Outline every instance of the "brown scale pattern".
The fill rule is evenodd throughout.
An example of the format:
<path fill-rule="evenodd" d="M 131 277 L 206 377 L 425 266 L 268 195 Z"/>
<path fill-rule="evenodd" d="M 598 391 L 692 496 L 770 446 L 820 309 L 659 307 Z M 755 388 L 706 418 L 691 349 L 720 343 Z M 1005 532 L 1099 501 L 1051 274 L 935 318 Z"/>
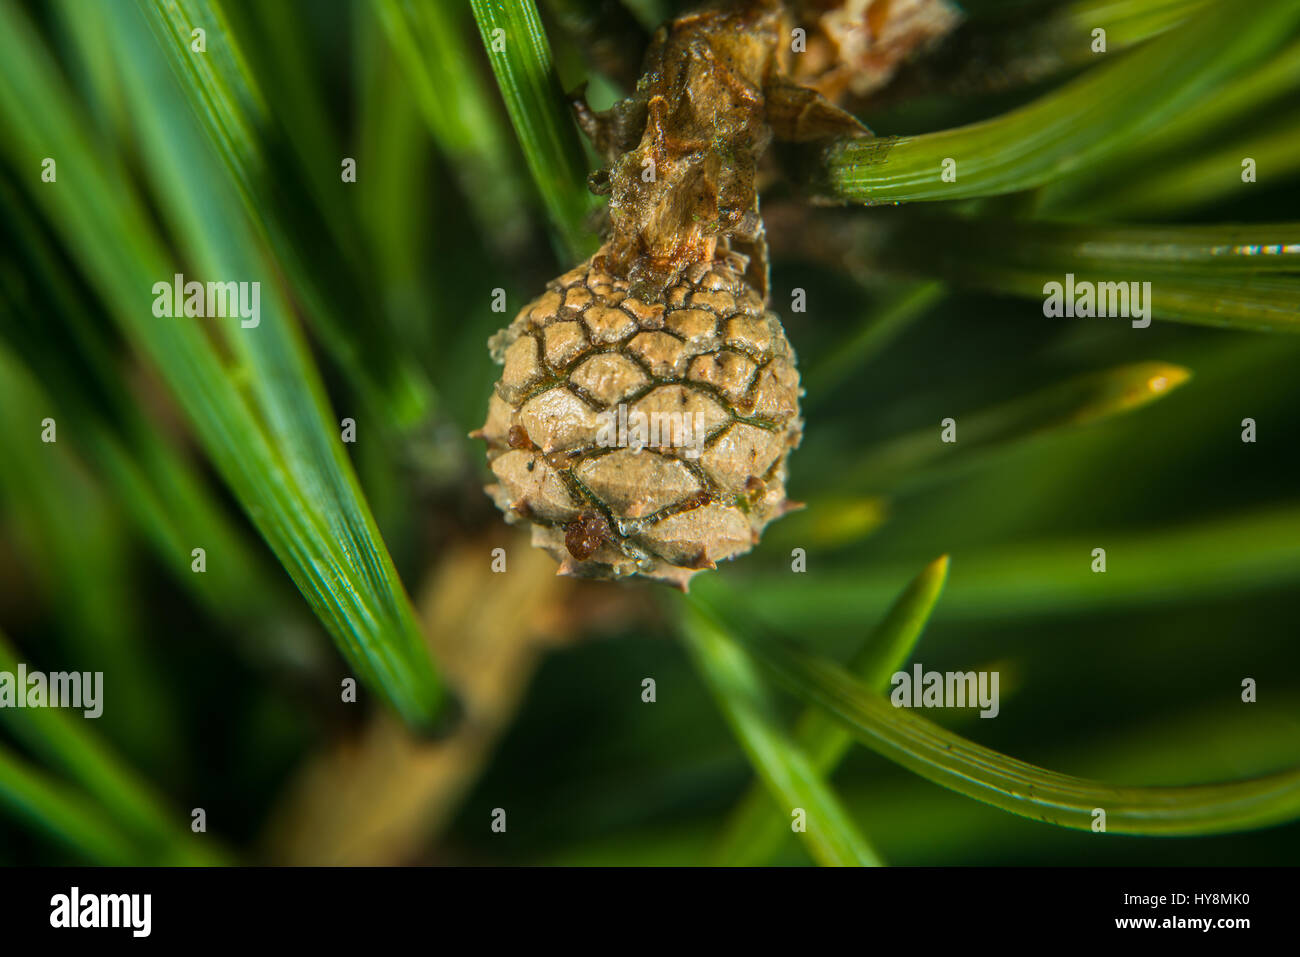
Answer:
<path fill-rule="evenodd" d="M 600 270 L 601 253 L 557 279 L 490 342 L 494 358 L 505 367 L 490 402 L 487 422 L 475 435 L 486 439 L 490 466 L 497 480 L 487 490 L 510 521 L 531 523 L 534 543 L 560 560 L 560 574 L 614 579 L 638 574 L 685 586 L 693 574 L 751 549 L 767 523 L 792 508 L 785 495 L 786 456 L 800 441 L 799 378 L 793 353 L 778 319 L 745 281 L 746 257 L 721 247 L 714 261 L 689 266 L 653 305 L 628 296 L 628 282 Z M 631 413 L 690 413 L 703 423 L 703 445 L 666 436 L 640 450 L 611 444 L 601 430 L 601 412 L 617 412 L 620 403 Z"/>

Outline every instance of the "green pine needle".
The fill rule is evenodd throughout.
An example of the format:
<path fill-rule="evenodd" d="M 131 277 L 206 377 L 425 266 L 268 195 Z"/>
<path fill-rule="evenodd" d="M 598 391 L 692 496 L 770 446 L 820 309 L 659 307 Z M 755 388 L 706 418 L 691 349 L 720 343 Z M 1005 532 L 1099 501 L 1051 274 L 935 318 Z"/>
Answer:
<path fill-rule="evenodd" d="M 1300 815 L 1300 768 L 1231 783 L 1180 787 L 1120 787 L 1086 780 L 1042 769 L 971 742 L 904 708 L 897 707 L 835 663 L 770 639 L 751 639 L 746 644 L 776 678 L 803 699 L 824 708 L 864 745 L 931 781 L 1014 814 L 1073 829 L 1093 831 L 1097 809 L 1105 811 L 1105 833 L 1172 836 L 1218 834 L 1270 826 Z"/>
<path fill-rule="evenodd" d="M 1078 79 L 1009 114 L 962 128 L 916 136 L 894 136 L 845 141 L 828 148 L 817 158 L 813 175 L 819 195 L 838 202 L 876 204 L 926 200 L 950 200 L 1003 194 L 1036 187 L 1127 148 L 1142 132 L 1167 122 L 1276 49 L 1300 19 L 1300 9 L 1288 0 L 1260 0 L 1244 18 L 1237 3 L 1219 1 L 1182 25 L 1085 73 Z M 946 182 L 943 175 L 945 161 L 952 159 L 956 178 Z"/>
<path fill-rule="evenodd" d="M 885 617 L 870 634 L 846 668 L 868 687 L 883 690 L 888 687 L 890 676 L 906 664 L 921 635 L 946 581 L 949 563 L 946 555 L 926 566 L 900 595 Z M 732 866 L 750 866 L 768 863 L 787 836 L 786 822 L 772 812 L 770 798 L 757 788 L 751 790 L 732 813 L 716 853 L 717 863 Z M 814 770 L 824 776 L 830 776 L 852 744 L 852 736 L 821 710 L 813 708 L 802 714 L 793 736 L 795 745 L 806 755 Z"/>
<path fill-rule="evenodd" d="M 526 160 L 561 246 L 570 261 L 584 259 L 594 251 L 598 242 L 588 222 L 596 203 L 585 187 L 587 171 L 584 152 L 575 123 L 568 113 L 548 42 L 534 0 L 470 0 L 482 38 Z"/>
<path fill-rule="evenodd" d="M 26 166 L 49 154 L 64 158 L 64 176 L 57 191 L 34 185 L 32 195 L 77 257 L 125 335 L 150 358 L 191 420 L 208 454 L 358 674 L 415 726 L 433 726 L 444 702 L 444 689 L 432 666 L 416 618 L 362 496 L 308 352 L 275 280 L 246 259 L 233 275 L 265 280 L 261 324 L 253 330 L 227 320 L 221 345 L 200 322 L 183 317 L 162 322 L 152 314 L 153 285 L 185 270 L 165 249 L 143 205 L 118 164 L 91 159 L 99 155 L 86 131 L 93 128 L 72 100 L 25 19 L 11 4 L 0 4 L 0 56 L 9 66 L 0 76 L 0 107 L 12 131 L 0 145 L 14 165 Z M 172 209 L 202 234 L 197 249 L 213 249 L 208 240 L 221 234 L 195 212 L 213 194 L 181 187 L 171 194 L 181 203 Z M 174 175 L 199 153 L 183 151 L 182 125 L 171 130 L 171 148 L 149 154 L 155 161 L 173 164 Z M 240 258 L 254 255 L 244 236 L 230 233 L 227 249 Z M 143 117 L 166 106 L 160 90 L 137 103 Z M 230 263 L 212 251 L 208 274 L 227 277 Z M 208 554 L 209 563 L 232 557 Z"/>
<path fill-rule="evenodd" d="M 696 609 L 687 610 L 683 634 L 696 666 L 786 820 L 784 827 L 804 826 L 797 831 L 812 856 L 821 864 L 831 866 L 876 866 L 882 863 L 878 855 L 864 839 L 806 751 L 780 728 L 771 712 L 763 684 L 744 649 L 707 616 Z"/>

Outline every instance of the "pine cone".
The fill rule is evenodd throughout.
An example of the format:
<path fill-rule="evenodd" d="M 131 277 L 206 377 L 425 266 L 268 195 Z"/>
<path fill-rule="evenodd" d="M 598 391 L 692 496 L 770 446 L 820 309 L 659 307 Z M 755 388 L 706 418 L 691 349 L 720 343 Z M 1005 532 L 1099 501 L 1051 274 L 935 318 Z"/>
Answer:
<path fill-rule="evenodd" d="M 486 439 L 489 465 L 499 481 L 486 489 L 510 521 L 533 524 L 533 542 L 560 560 L 560 574 L 615 579 L 638 574 L 685 586 L 695 572 L 751 549 L 768 522 L 792 508 L 785 495 L 786 457 L 801 439 L 796 361 L 779 319 L 745 281 L 746 257 L 721 247 L 714 261 L 688 267 L 654 305 L 627 296 L 628 283 L 600 270 L 601 253 L 556 280 L 489 343 L 494 357 L 505 369 L 490 401 L 487 423 L 474 435 Z"/>

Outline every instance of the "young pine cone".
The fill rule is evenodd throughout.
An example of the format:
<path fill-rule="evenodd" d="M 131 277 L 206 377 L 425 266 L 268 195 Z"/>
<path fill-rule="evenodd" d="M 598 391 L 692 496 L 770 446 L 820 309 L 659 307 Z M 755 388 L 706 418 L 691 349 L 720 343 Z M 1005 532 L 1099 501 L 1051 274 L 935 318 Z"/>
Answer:
<path fill-rule="evenodd" d="M 678 276 L 653 306 L 627 296 L 628 282 L 600 271 L 601 253 L 556 280 L 490 342 L 494 358 L 505 365 L 479 436 L 487 440 L 489 464 L 498 481 L 486 489 L 510 521 L 532 523 L 534 543 L 560 560 L 560 574 L 612 579 L 638 574 L 685 586 L 695 572 L 751 549 L 768 522 L 792 508 L 785 495 L 786 456 L 800 441 L 799 380 L 793 352 L 777 316 L 764 308 L 762 297 L 744 280 L 747 258 L 720 245 L 713 261 L 691 265 Z"/>

